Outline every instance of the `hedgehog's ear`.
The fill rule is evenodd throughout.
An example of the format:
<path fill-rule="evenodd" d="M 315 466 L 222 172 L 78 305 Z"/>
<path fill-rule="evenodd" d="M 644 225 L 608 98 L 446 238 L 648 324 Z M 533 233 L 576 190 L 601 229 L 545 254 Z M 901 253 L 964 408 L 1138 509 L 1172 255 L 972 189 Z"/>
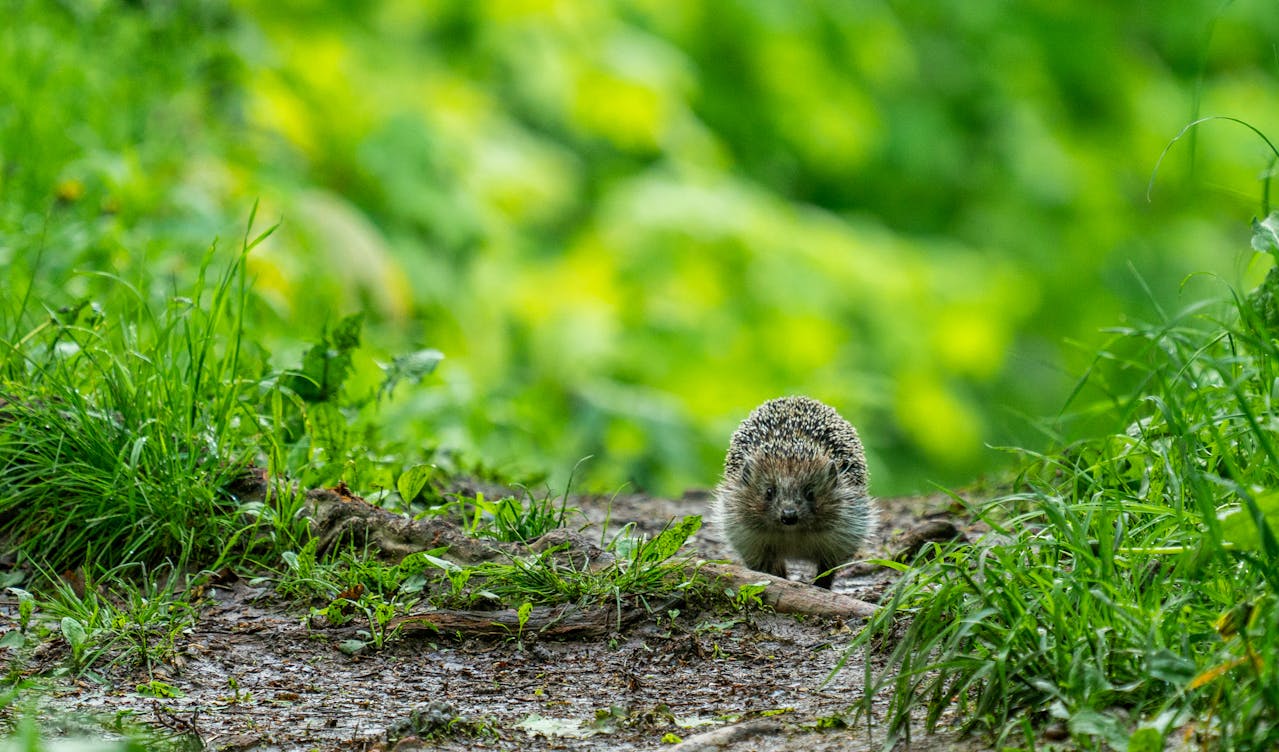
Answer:
<path fill-rule="evenodd" d="M 744 457 L 740 471 L 741 484 L 748 487 L 751 483 L 751 479 L 755 472 L 753 457 L 749 456 Z"/>
<path fill-rule="evenodd" d="M 838 483 L 840 472 L 840 465 L 833 459 L 827 461 L 822 478 L 833 486 Z"/>

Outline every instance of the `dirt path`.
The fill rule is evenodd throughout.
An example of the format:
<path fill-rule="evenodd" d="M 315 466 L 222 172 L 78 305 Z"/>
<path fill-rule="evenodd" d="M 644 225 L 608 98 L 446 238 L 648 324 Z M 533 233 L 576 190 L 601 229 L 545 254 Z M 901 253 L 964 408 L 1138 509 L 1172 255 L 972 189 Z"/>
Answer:
<path fill-rule="evenodd" d="M 280 602 L 268 588 L 237 582 L 215 589 L 195 628 L 179 638 L 177 665 L 157 676 L 181 692 L 180 697 L 155 700 L 135 690 L 151 677 L 123 671 L 106 672 L 102 682 L 59 680 L 42 704 L 47 711 L 133 719 L 195 734 L 211 749 L 490 749 L 643 750 L 671 749 L 676 736 L 687 740 L 678 750 L 880 750 L 884 741 L 876 729 L 841 727 L 863 695 L 864 656 L 850 655 L 843 670 L 831 675 L 859 623 L 769 614 L 732 617 L 711 613 L 672 613 L 601 641 L 524 641 L 405 637 L 391 642 L 381 651 L 351 657 L 337 649 L 350 630 L 312 630 L 304 624 L 305 612 Z M 656 533 L 672 517 L 706 513 L 705 496 L 692 494 L 676 501 L 634 495 L 608 499 L 585 497 L 574 500 L 596 529 L 608 515 L 611 529 L 632 521 L 643 532 Z M 943 498 L 886 501 L 880 548 L 897 532 L 914 526 L 924 514 L 946 507 Z M 887 573 L 837 581 L 835 589 L 875 602 L 889 584 Z M 724 542 L 709 524 L 691 542 L 705 558 L 731 558 Z M 950 737 L 916 737 L 911 749 L 969 749 Z M 388 731 L 400 744 L 388 744 Z"/>

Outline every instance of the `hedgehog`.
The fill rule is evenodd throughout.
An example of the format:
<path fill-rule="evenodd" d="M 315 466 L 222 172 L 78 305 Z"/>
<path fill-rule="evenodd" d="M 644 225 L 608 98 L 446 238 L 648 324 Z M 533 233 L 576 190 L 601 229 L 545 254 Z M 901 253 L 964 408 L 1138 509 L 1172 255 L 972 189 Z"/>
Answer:
<path fill-rule="evenodd" d="M 815 562 L 818 575 L 814 585 L 828 589 L 832 588 L 835 567 L 850 560 L 876 530 L 875 505 L 867 493 L 868 475 L 862 446 L 856 429 L 834 409 L 812 398 L 795 396 L 773 399 L 757 407 L 740 425 L 732 436 L 725 462 L 723 478 L 714 491 L 715 514 L 728 541 L 749 568 L 785 578 L 787 559 Z"/>

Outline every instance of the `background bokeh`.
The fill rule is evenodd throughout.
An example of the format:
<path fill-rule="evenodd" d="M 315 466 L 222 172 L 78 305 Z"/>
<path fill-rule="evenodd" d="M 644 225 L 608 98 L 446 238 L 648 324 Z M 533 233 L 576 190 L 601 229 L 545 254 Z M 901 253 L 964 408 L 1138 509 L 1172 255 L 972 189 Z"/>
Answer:
<path fill-rule="evenodd" d="M 450 448 L 511 472 L 547 471 L 560 486 L 584 455 L 578 478 L 603 491 L 631 485 L 668 494 L 714 483 L 730 431 L 757 402 L 786 393 L 806 393 L 835 405 L 862 430 L 879 495 L 969 481 L 1007 461 L 994 445 L 1045 445 L 1062 431 L 1088 430 L 1057 415 L 1109 326 L 1260 278 L 1247 249 L 1247 221 L 1259 212 L 1270 153 L 1262 141 L 1234 123 L 1210 122 L 1176 143 L 1146 195 L 1161 150 L 1195 117 L 1224 113 L 1279 134 L 1278 17 L 1271 2 L 1128 3 L 808 2 L 521 1 L 193 2 L 0 0 L 0 261 L 7 280 L 34 278 L 43 295 L 70 300 L 104 294 L 94 269 L 174 290 L 216 237 L 232 254 L 252 205 L 281 229 L 250 257 L 259 304 L 254 331 L 276 367 L 294 366 L 305 343 L 352 311 L 368 310 L 363 369 L 417 347 L 438 347 L 447 357 L 433 381 L 399 393 L 380 420 L 397 447 Z M 1072 407 L 1098 422 L 1107 416 L 1080 397 Z"/>

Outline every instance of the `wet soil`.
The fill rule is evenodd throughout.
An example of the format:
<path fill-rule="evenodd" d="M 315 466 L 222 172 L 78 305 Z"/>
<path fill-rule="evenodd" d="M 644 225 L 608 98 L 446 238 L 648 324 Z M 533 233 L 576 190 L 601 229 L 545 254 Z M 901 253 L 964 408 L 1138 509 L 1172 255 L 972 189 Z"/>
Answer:
<path fill-rule="evenodd" d="M 735 750 L 878 750 L 885 744 L 877 722 L 884 702 L 878 698 L 870 716 L 855 720 L 853 709 L 864 697 L 866 656 L 845 650 L 860 622 L 756 612 L 732 615 L 684 607 L 596 640 L 545 640 L 408 635 L 391 640 L 383 649 L 350 656 L 338 648 L 352 629 L 320 629 L 307 624 L 307 608 L 279 599 L 268 586 L 237 580 L 211 588 L 195 625 L 177 638 L 175 661 L 151 672 L 117 665 L 90 679 L 59 679 L 40 691 L 43 714 L 126 718 L 193 737 L 208 750 L 378 749 Z M 643 532 L 658 533 L 670 518 L 706 513 L 706 494 L 690 494 L 677 501 L 633 495 L 612 498 L 584 497 L 573 500 L 597 531 L 607 518 L 611 530 L 631 521 Z M 946 497 L 884 500 L 880 539 L 866 557 L 885 556 L 894 537 L 931 515 L 948 516 Z M 837 579 L 835 589 L 874 603 L 892 582 L 889 569 Z M 708 560 L 733 558 L 717 530 L 707 524 L 689 544 Z M 915 733 L 909 749 L 980 749 L 979 741 Z M 138 693 L 139 685 L 155 678 L 173 686 L 181 696 L 157 699 Z M 791 576 L 812 578 L 813 572 L 795 571 Z"/>

